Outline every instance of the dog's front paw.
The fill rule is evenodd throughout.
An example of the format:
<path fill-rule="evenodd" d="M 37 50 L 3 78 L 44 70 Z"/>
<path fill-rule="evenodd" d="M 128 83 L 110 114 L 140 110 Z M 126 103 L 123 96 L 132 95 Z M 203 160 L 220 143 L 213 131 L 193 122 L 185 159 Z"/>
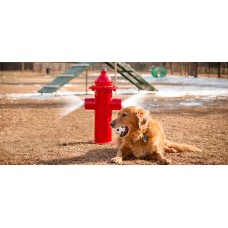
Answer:
<path fill-rule="evenodd" d="M 118 164 L 122 164 L 122 158 L 120 157 L 115 157 L 111 159 L 111 162 Z"/>
<path fill-rule="evenodd" d="M 166 158 L 163 159 L 159 161 L 161 165 L 167 165 L 171 164 L 171 161 L 168 159 L 164 159 Z"/>

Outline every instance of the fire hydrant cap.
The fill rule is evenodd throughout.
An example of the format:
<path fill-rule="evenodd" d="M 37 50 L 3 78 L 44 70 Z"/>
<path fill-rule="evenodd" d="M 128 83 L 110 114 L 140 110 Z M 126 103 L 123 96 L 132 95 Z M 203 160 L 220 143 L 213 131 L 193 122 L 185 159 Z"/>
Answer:
<path fill-rule="evenodd" d="M 111 77 L 107 75 L 107 72 L 105 68 L 102 68 L 101 73 L 95 81 L 96 86 L 97 85 L 102 85 L 100 84 L 105 85 L 109 86 L 107 85 L 112 85 Z"/>

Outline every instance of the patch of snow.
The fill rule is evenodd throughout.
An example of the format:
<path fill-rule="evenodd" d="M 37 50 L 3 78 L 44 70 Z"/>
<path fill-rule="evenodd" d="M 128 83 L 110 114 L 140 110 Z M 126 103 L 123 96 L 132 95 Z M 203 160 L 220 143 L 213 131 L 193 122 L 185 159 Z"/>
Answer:
<path fill-rule="evenodd" d="M 136 87 L 132 86 L 132 88 L 122 90 L 118 88 L 117 93 L 119 95 L 133 95 L 123 101 L 123 107 L 134 105 L 141 107 L 145 107 L 145 105 L 156 108 L 172 107 L 181 106 L 198 106 L 202 105 L 206 103 L 210 103 L 222 99 L 227 100 L 228 94 L 228 79 L 208 78 L 199 78 L 179 76 L 169 76 L 169 75 L 164 78 L 154 78 L 148 75 L 143 76 L 148 82 L 156 84 L 155 86 L 159 91 L 155 92 L 151 91 L 139 91 Z M 65 116 L 83 105 L 81 99 L 76 97 L 75 95 L 85 95 L 86 91 L 80 92 L 71 92 L 67 91 L 58 91 L 56 97 L 56 94 L 49 94 L 47 93 L 42 95 L 36 92 L 32 93 L 26 93 L 20 94 L 16 93 L 4 95 L 0 94 L 0 97 L 6 97 L 11 100 L 22 99 L 60 99 L 59 96 L 66 100 L 66 106 L 64 106 L 60 116 Z M 148 94 L 154 94 L 152 100 L 148 101 L 143 101 L 143 98 Z M 181 98 L 185 98 L 185 100 L 179 101 L 170 101 L 168 98 Z M 88 91 L 88 94 L 94 96 L 94 91 Z M 67 87 L 71 87 L 71 84 L 67 84 Z M 161 101 L 160 98 L 167 98 Z M 192 97 L 189 101 L 188 97 Z M 40 86 L 38 83 L 36 86 Z"/>
<path fill-rule="evenodd" d="M 0 95 L 3 97 L 5 97 L 9 99 L 54 99 L 58 97 L 59 96 L 70 96 L 79 95 L 83 95 L 87 92 L 57 92 L 57 97 L 55 93 L 46 93 L 41 95 L 40 93 L 16 93 Z M 88 92 L 88 94 L 93 94 L 93 92 Z"/>
<path fill-rule="evenodd" d="M 145 75 L 147 76 L 143 76 L 144 79 L 151 83 L 157 82 L 162 83 L 177 84 L 182 85 L 186 85 L 205 86 L 209 86 L 221 88 L 228 88 L 228 79 L 218 78 L 213 78 L 199 77 L 195 78 L 191 76 L 173 76 L 167 75 L 165 78 L 157 79 L 151 76 Z"/>
<path fill-rule="evenodd" d="M 180 102 L 179 105 L 182 106 L 200 106 L 204 103 L 201 102 L 193 101 L 188 101 L 184 102 Z"/>
<path fill-rule="evenodd" d="M 73 87 L 73 84 L 65 84 L 64 87 Z"/>
<path fill-rule="evenodd" d="M 159 90 L 156 94 L 156 96 L 163 97 L 175 97 L 194 96 L 215 97 L 216 96 L 228 96 L 228 89 L 224 88 L 212 87 L 191 86 L 170 86 L 166 85 L 164 86 L 160 85 L 155 87 Z"/>

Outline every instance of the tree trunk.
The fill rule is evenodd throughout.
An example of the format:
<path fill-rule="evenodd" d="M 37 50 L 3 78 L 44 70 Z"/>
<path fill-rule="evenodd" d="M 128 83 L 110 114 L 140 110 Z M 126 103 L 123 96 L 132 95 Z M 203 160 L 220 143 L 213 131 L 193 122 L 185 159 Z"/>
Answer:
<path fill-rule="evenodd" d="M 23 73 L 25 69 L 25 65 L 23 61 L 21 64 L 21 69 L 22 73 Z"/>
<path fill-rule="evenodd" d="M 171 75 L 173 75 L 173 67 L 172 63 L 170 63 L 170 67 Z"/>
<path fill-rule="evenodd" d="M 193 72 L 192 63 L 188 63 L 188 75 L 191 76 L 193 75 Z"/>
<path fill-rule="evenodd" d="M 218 78 L 221 78 L 221 62 L 219 62 L 218 65 Z"/>
<path fill-rule="evenodd" d="M 208 63 L 208 69 L 209 67 L 208 72 L 208 77 L 210 77 L 210 63 Z"/>
<path fill-rule="evenodd" d="M 1 66 L 0 69 L 2 73 L 1 76 L 5 75 L 4 74 L 4 63 L 0 63 Z"/>
<path fill-rule="evenodd" d="M 187 63 L 185 63 L 185 76 L 187 76 Z"/>
<path fill-rule="evenodd" d="M 198 62 L 194 62 L 196 63 L 189 63 L 189 75 L 196 77 L 198 77 Z"/>
<path fill-rule="evenodd" d="M 194 65 L 193 75 L 194 77 L 198 77 L 198 62 L 194 63 L 193 67 Z"/>
<path fill-rule="evenodd" d="M 182 63 L 180 63 L 180 74 L 182 77 Z"/>
<path fill-rule="evenodd" d="M 191 63 L 189 61 L 187 64 L 187 76 L 190 76 L 191 74 Z"/>

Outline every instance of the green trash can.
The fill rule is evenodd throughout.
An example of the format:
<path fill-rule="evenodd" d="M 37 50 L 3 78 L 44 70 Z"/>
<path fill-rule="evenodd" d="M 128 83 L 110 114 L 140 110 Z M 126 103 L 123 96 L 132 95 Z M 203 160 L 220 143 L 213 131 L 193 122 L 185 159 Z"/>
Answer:
<path fill-rule="evenodd" d="M 156 67 L 152 69 L 152 73 L 151 71 L 153 77 L 156 78 L 162 78 L 166 76 L 167 72 L 165 68 L 163 67 Z"/>

